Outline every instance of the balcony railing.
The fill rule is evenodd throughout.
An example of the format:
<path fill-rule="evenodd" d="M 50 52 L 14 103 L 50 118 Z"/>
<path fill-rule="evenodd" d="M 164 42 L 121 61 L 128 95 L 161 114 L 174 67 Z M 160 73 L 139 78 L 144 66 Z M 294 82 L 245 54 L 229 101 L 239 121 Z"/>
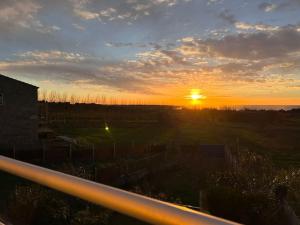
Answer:
<path fill-rule="evenodd" d="M 157 200 L 119 189 L 80 178 L 38 166 L 16 160 L 2 156 L 0 156 L 0 170 L 4 171 L 54 189 L 102 206 L 152 224 L 165 225 L 229 225 L 238 224 L 233 222 L 206 214 L 173 204 Z"/>

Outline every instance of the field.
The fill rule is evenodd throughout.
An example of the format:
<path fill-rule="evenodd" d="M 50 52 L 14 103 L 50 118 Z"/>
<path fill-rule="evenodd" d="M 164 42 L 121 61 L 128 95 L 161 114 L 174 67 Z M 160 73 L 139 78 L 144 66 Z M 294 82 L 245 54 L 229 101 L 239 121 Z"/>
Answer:
<path fill-rule="evenodd" d="M 251 111 L 236 112 L 224 111 L 209 111 L 201 111 L 175 112 L 172 118 L 175 121 L 164 121 L 163 125 L 159 122 L 150 124 L 141 122 L 133 124 L 124 123 L 115 125 L 116 121 L 111 124 L 101 122 L 95 127 L 75 127 L 70 124 L 62 127 L 54 128 L 57 133 L 75 138 L 86 144 L 105 145 L 109 145 L 113 143 L 117 145 L 140 144 L 169 144 L 186 145 L 209 144 L 226 144 L 233 148 L 249 149 L 272 159 L 276 166 L 283 167 L 300 167 L 300 113 L 293 112 Z M 109 133 L 105 129 L 105 124 L 109 125 Z"/>
<path fill-rule="evenodd" d="M 267 216 L 259 210 L 263 209 L 269 212 L 275 204 L 271 197 L 273 188 L 278 184 L 287 184 L 291 190 L 290 201 L 296 213 L 300 213 L 300 206 L 293 203 L 299 201 L 298 174 L 300 167 L 300 110 L 284 111 L 261 111 L 245 110 L 241 111 L 225 110 L 193 110 L 153 107 L 138 108 L 129 106 L 123 107 L 98 107 L 94 105 L 80 106 L 53 104 L 48 108 L 47 117 L 42 124 L 47 125 L 58 135 L 74 138 L 82 145 L 99 147 L 116 146 L 117 156 L 124 146 L 129 146 L 137 151 L 144 146 L 161 145 L 167 148 L 168 155 L 166 160 L 179 160 L 179 164 L 169 169 L 147 176 L 121 188 L 182 205 L 199 206 L 199 190 L 206 192 L 206 197 L 204 210 L 219 216 L 248 224 L 274 224 L 263 220 Z M 47 202 L 47 207 L 41 208 L 30 205 L 35 210 L 42 210 L 43 214 L 37 218 L 35 222 L 28 222 L 23 224 L 82 224 L 144 224 L 138 221 L 67 196 L 14 178 L 3 173 L 0 177 L 6 180 L 6 185 L 1 187 L 1 197 L 8 199 L 11 194 L 6 190 L 16 187 L 19 193 L 23 193 L 25 197 L 21 201 L 16 198 L 16 194 L 12 194 L 14 201 L 8 205 L 16 209 L 15 216 L 20 215 L 19 210 L 29 204 L 32 195 L 37 197 L 37 202 Z M 237 169 L 230 171 L 212 171 L 197 161 L 195 163 L 188 155 L 196 152 L 199 144 L 225 144 L 229 150 L 237 155 L 238 162 Z M 90 163 L 69 162 L 59 165 L 45 165 L 51 168 L 86 178 L 91 177 L 90 168 L 96 165 L 102 167 L 118 167 L 124 163 L 128 165 L 134 161 L 131 157 L 124 159 L 120 156 L 113 160 Z M 140 169 L 152 166 L 147 163 L 143 165 L 144 161 L 135 166 Z M 179 159 L 175 156 L 181 148 Z M 77 216 L 82 218 L 81 222 L 76 221 Z M 79 172 L 85 167 L 85 173 Z M 174 157 L 168 157 L 174 152 Z M 30 189 L 29 195 L 26 187 Z M 258 210 L 254 214 L 253 209 Z"/>

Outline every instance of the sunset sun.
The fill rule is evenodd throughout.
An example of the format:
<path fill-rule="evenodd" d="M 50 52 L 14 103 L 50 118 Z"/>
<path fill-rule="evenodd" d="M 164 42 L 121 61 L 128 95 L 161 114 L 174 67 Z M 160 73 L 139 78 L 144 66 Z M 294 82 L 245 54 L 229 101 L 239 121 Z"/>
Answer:
<path fill-rule="evenodd" d="M 197 89 L 192 89 L 190 92 L 190 96 L 189 94 L 186 98 L 190 100 L 192 105 L 198 105 L 203 103 L 203 99 L 204 101 L 207 97 L 203 94 L 202 95 L 201 90 Z"/>

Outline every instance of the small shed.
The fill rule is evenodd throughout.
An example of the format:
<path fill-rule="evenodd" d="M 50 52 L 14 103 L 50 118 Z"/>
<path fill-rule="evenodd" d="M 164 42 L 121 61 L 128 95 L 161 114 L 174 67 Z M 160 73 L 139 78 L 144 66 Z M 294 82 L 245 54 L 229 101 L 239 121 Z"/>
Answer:
<path fill-rule="evenodd" d="M 38 147 L 38 87 L 0 74 L 0 152 L 2 148 L 31 149 Z"/>

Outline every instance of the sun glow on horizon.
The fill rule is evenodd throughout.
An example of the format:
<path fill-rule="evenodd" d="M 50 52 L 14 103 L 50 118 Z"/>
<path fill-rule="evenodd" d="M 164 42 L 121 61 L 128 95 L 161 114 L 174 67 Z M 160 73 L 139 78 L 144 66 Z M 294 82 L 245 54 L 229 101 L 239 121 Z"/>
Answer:
<path fill-rule="evenodd" d="M 186 98 L 190 100 L 192 105 L 201 105 L 203 102 L 207 97 L 203 94 L 200 92 L 203 92 L 199 89 L 193 89 L 190 91 L 190 95 L 186 96 Z"/>

